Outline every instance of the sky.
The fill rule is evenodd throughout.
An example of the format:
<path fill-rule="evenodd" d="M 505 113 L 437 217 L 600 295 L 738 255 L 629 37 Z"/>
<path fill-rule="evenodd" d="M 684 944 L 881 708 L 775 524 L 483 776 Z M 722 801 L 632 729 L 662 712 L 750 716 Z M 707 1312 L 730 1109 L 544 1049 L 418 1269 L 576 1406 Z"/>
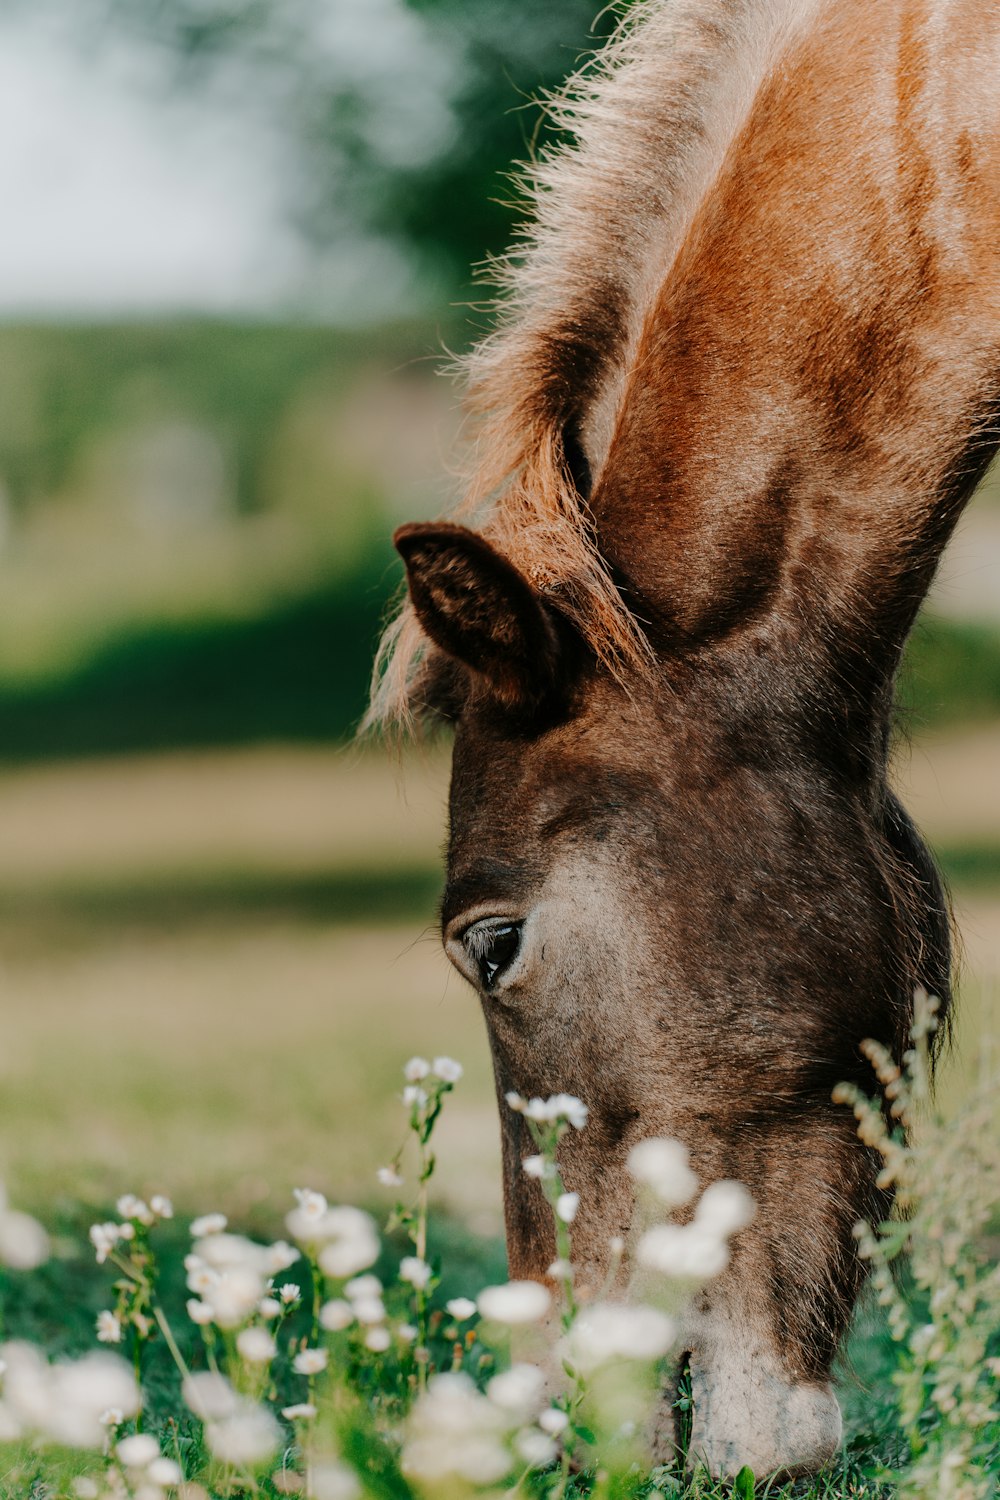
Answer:
<path fill-rule="evenodd" d="M 285 188 L 287 142 L 268 123 L 265 112 L 226 109 L 220 99 L 180 97 L 164 83 L 164 61 L 153 52 L 110 35 L 85 52 L 73 29 L 31 9 L 0 18 L 0 318 L 78 316 L 166 311 L 286 311 L 306 302 L 336 318 L 361 318 L 406 303 L 409 270 L 389 247 L 365 241 L 350 225 L 319 267 L 291 224 Z M 403 54 L 415 41 L 387 22 L 404 14 L 395 0 L 327 0 L 325 45 L 339 50 L 342 66 L 353 67 L 352 57 L 378 57 L 378 38 L 386 55 L 373 70 L 372 86 L 392 89 L 392 46 Z M 414 131 L 398 130 L 403 145 Z"/>

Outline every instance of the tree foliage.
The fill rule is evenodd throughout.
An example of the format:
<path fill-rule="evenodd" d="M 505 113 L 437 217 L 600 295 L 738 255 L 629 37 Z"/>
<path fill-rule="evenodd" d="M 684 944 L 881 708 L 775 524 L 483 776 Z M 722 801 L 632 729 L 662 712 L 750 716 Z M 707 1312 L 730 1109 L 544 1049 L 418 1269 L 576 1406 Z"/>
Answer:
<path fill-rule="evenodd" d="M 159 56 L 163 88 L 211 100 L 235 120 L 252 115 L 281 139 L 289 215 L 320 255 L 349 235 L 373 235 L 396 244 L 412 258 L 427 285 L 451 293 L 468 285 L 469 268 L 506 246 L 515 219 L 510 167 L 531 155 L 545 129 L 542 99 L 611 31 L 620 4 L 602 9 L 598 0 L 29 0 L 0 0 L 0 14 L 44 12 L 74 37 L 74 45 L 100 50 L 110 39 Z"/>

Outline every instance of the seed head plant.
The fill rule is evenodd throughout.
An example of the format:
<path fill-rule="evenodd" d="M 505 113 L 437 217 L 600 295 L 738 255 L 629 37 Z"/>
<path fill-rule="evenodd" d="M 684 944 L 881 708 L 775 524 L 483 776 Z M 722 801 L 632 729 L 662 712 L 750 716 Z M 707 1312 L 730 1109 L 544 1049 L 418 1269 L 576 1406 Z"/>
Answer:
<path fill-rule="evenodd" d="M 872 1267 L 872 1279 L 900 1356 L 893 1377 L 901 1430 L 907 1441 L 911 1458 L 898 1479 L 901 1500 L 984 1500 L 1000 1492 L 1000 1266 L 988 1250 L 988 1231 L 1000 1215 L 1000 1151 L 995 1122 L 995 1093 L 985 1085 L 973 1093 L 954 1119 L 946 1122 L 934 1106 L 930 1040 L 936 1028 L 938 1001 L 918 990 L 910 1046 L 900 1064 L 879 1044 L 868 1040 L 863 1048 L 883 1089 L 884 1100 L 867 1098 L 856 1085 L 839 1085 L 834 1097 L 853 1107 L 861 1138 L 883 1158 L 879 1185 L 894 1189 L 897 1214 L 882 1225 L 858 1224 L 856 1231 L 860 1252 Z"/>

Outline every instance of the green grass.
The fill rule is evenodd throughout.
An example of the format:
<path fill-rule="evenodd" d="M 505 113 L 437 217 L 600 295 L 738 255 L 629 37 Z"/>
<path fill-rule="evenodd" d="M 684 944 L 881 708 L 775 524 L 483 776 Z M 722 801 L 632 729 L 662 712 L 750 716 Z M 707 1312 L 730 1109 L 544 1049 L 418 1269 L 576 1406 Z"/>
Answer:
<path fill-rule="evenodd" d="M 1000 628 L 990 623 L 953 621 L 924 614 L 919 619 L 908 645 L 901 676 L 900 715 L 905 726 L 913 732 L 955 724 L 983 723 L 1000 718 Z"/>
<path fill-rule="evenodd" d="M 860 1306 L 836 1379 L 846 1419 L 844 1450 L 840 1461 L 817 1479 L 782 1485 L 762 1483 L 749 1494 L 803 1500 L 874 1500 L 893 1491 L 872 1478 L 881 1465 L 895 1463 L 900 1454 L 887 1388 L 895 1353 L 876 1304 L 866 1297 Z M 0 1285 L 4 1337 L 36 1341 L 54 1356 L 74 1357 L 93 1349 L 96 1313 L 113 1303 L 113 1269 L 96 1265 L 86 1232 L 93 1218 L 115 1217 L 112 1203 L 84 1212 L 77 1206 L 64 1205 L 55 1223 L 55 1259 L 32 1273 L 5 1273 Z M 435 1299 L 439 1307 L 451 1296 L 470 1295 L 505 1276 L 503 1240 L 473 1236 L 459 1221 L 441 1215 L 432 1221 L 432 1251 L 441 1261 L 445 1277 Z M 177 1369 L 161 1337 L 154 1337 L 144 1354 L 143 1376 L 147 1428 L 163 1438 L 165 1452 L 173 1452 L 177 1443 L 185 1455 L 199 1459 L 197 1424 L 185 1417 Z M 187 1294 L 182 1261 L 190 1243 L 185 1224 L 176 1221 L 157 1230 L 162 1304 L 181 1313 L 170 1322 L 187 1365 L 204 1369 L 205 1359 L 197 1329 L 181 1314 Z M 692 1500 L 727 1500 L 742 1493 L 728 1482 L 693 1479 L 686 1485 L 663 1473 L 659 1481 L 660 1493 Z M 51 1483 L 53 1460 L 21 1455 L 13 1477 L 0 1475 L 0 1500 L 26 1500 L 32 1464 Z M 267 1240 L 281 1234 L 281 1221 L 260 1212 L 239 1227 Z M 374 1270 L 389 1284 L 405 1246 L 395 1238 Z M 279 1373 L 278 1402 L 302 1399 L 301 1380 L 284 1367 Z M 435 1358 L 446 1368 L 451 1346 L 440 1337 L 431 1345 Z M 75 1473 L 86 1467 L 86 1460 L 67 1454 L 64 1472 Z M 570 1493 L 583 1497 L 590 1493 L 590 1479 L 583 1475 Z M 305 1333 L 307 1317 L 302 1312 L 288 1325 L 292 1333 Z M 303 1268 L 299 1265 L 281 1279 L 304 1281 Z"/>
<path fill-rule="evenodd" d="M 137 928 L 153 931 L 240 926 L 258 919 L 271 923 L 284 920 L 325 925 L 389 923 L 420 919 L 432 921 L 442 881 L 438 865 L 424 864 L 408 867 L 403 865 L 381 870 L 343 868 L 297 871 L 238 867 L 201 872 L 189 869 L 119 877 L 0 887 L 0 926 L 34 928 L 36 944 L 74 942 L 86 934 L 91 942 L 106 934 Z"/>
<path fill-rule="evenodd" d="M 398 570 L 382 552 L 362 572 L 240 617 L 136 622 L 108 641 L 97 643 L 85 659 L 28 677 L 0 678 L 0 761 L 13 762 L 182 747 L 304 741 L 343 741 L 353 733 L 364 711 L 374 652 L 390 594 L 396 589 Z"/>

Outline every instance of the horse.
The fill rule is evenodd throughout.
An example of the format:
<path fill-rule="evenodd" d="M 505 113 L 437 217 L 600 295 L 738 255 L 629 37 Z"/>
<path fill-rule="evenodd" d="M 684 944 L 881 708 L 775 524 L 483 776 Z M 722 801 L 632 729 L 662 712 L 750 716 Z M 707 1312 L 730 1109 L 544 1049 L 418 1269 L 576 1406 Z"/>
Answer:
<path fill-rule="evenodd" d="M 869 1083 L 860 1040 L 906 1047 L 917 985 L 949 1002 L 952 957 L 948 901 L 931 856 L 887 780 L 895 685 L 903 646 L 955 521 L 995 452 L 1000 434 L 1000 4 L 964 0 L 639 0 L 550 106 L 563 138 L 527 170 L 528 220 L 505 266 L 495 328 L 467 360 L 469 403 L 476 423 L 465 495 L 452 517 L 398 531 L 410 595 L 385 642 L 371 716 L 386 724 L 429 715 L 453 726 L 450 832 L 441 920 L 445 951 L 482 1000 L 501 1106 L 505 1216 L 511 1275 L 544 1280 L 556 1247 L 540 1189 L 520 1169 L 530 1141 L 502 1096 L 572 1092 L 589 1105 L 591 1125 L 564 1147 L 564 1179 L 581 1198 L 572 1238 L 582 1281 L 598 1285 L 634 1213 L 625 1160 L 637 1140 L 662 1134 L 682 1140 L 701 1179 L 738 1178 L 753 1192 L 758 1214 L 685 1326 L 694 1408 L 689 1450 L 714 1473 L 813 1473 L 837 1452 L 842 1426 L 830 1370 L 864 1278 L 851 1228 L 889 1210 L 873 1158 L 830 1093 L 840 1080 Z M 670 1450 L 670 1391 L 664 1391 L 658 1442 Z"/>

